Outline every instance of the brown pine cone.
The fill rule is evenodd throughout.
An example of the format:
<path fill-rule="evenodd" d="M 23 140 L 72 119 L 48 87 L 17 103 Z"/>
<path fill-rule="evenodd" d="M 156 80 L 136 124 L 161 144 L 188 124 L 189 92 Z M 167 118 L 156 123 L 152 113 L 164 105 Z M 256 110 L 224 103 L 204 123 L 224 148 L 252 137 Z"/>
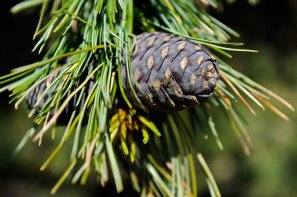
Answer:
<path fill-rule="evenodd" d="M 34 106 L 41 96 L 42 94 L 53 82 L 61 73 L 62 72 L 57 72 L 53 77 L 47 78 L 47 80 L 43 82 L 38 85 L 30 92 L 29 93 L 26 101 L 29 108 L 32 109 L 34 108 L 36 113 L 39 113 L 42 107 L 47 104 L 48 99 L 51 97 L 55 96 L 57 92 L 52 90 L 54 89 L 53 88 L 49 89 L 47 93 L 45 95 L 41 100 L 37 106 Z M 89 82 L 87 83 L 87 87 L 84 91 L 81 98 L 80 102 L 77 106 L 78 97 L 80 96 L 80 92 L 74 95 L 73 99 L 71 99 L 65 109 L 59 117 L 57 123 L 59 125 L 64 125 L 68 124 L 68 122 L 74 110 L 77 109 L 77 113 L 80 111 L 85 103 L 85 101 L 93 86 L 95 82 L 94 79 L 91 78 Z M 49 118 L 51 118 L 54 114 L 56 112 L 53 106 L 50 112 Z M 81 81 L 80 78 L 75 86 L 77 88 L 80 84 L 85 78 L 83 76 Z M 88 119 L 88 115 L 89 111 L 87 110 L 86 115 L 85 113 L 84 121 Z M 73 91 L 71 91 L 70 90 L 66 93 L 66 97 Z M 66 99 L 65 97 L 61 102 Z M 72 90 L 74 89 L 73 87 Z"/>
<path fill-rule="evenodd" d="M 171 34 L 159 32 L 153 33 L 144 33 L 137 36 L 131 59 L 131 64 L 132 80 L 131 78 L 132 85 L 140 99 L 141 104 L 148 108 L 156 109 L 161 111 L 180 110 L 193 106 L 203 101 L 212 94 L 219 78 L 218 64 L 213 55 L 204 47 L 199 44 Z M 122 63 L 121 72 L 123 84 L 129 98 L 135 101 L 128 82 L 125 63 Z"/>

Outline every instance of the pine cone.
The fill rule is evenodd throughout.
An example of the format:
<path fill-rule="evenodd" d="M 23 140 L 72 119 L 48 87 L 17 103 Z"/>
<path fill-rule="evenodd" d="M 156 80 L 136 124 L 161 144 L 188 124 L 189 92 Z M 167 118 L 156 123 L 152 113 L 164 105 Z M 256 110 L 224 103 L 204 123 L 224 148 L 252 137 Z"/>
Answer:
<path fill-rule="evenodd" d="M 197 43 L 166 33 L 157 32 L 153 33 L 144 33 L 137 36 L 131 59 L 131 71 L 134 78 L 131 79 L 132 85 L 138 96 L 142 105 L 146 107 L 163 111 L 180 110 L 193 106 L 203 101 L 212 94 L 219 77 L 218 65 L 213 55 L 204 47 Z M 131 92 L 131 88 L 128 81 L 125 59 L 121 67 L 121 72 L 123 84 L 129 98 L 135 101 L 136 100 Z"/>
<path fill-rule="evenodd" d="M 32 109 L 34 108 L 36 113 L 39 113 L 41 109 L 47 102 L 50 97 L 55 96 L 57 92 L 52 90 L 54 89 L 53 88 L 49 89 L 45 96 L 40 101 L 37 106 L 34 106 L 41 96 L 42 94 L 53 82 L 61 73 L 62 72 L 58 72 L 52 77 L 48 78 L 37 86 L 30 92 L 29 93 L 26 101 L 29 108 Z M 91 78 L 87 85 L 87 87 L 84 91 L 81 98 L 80 103 L 77 107 L 76 107 L 79 95 L 80 97 L 80 92 L 79 92 L 72 98 L 68 104 L 65 109 L 59 117 L 57 123 L 59 125 L 64 125 L 68 124 L 68 122 L 74 110 L 75 110 L 76 108 L 78 113 L 85 103 L 85 101 L 93 86 L 95 82 L 94 79 Z M 54 116 L 55 110 L 55 106 L 52 108 L 50 112 L 49 119 Z M 78 87 L 85 77 L 82 77 L 82 80 L 79 79 L 75 87 Z M 84 118 L 84 122 L 88 119 L 89 113 L 88 109 Z M 67 95 L 68 95 L 73 91 L 68 91 Z M 63 102 L 64 98 L 61 102 Z"/>

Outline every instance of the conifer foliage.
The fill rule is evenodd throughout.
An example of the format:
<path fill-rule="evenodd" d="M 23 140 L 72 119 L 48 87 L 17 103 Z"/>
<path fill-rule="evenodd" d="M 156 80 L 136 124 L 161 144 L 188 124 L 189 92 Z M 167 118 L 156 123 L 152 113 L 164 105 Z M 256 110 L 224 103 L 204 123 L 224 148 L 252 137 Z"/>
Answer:
<path fill-rule="evenodd" d="M 29 117 L 34 117 L 34 126 L 27 132 L 17 148 L 19 152 L 29 138 L 42 143 L 42 138 L 48 138 L 58 125 L 64 125 L 62 136 L 59 144 L 40 168 L 44 171 L 66 144 L 72 144 L 69 166 L 53 188 L 51 193 L 55 193 L 68 176 L 73 184 L 78 182 L 85 184 L 90 173 L 95 173 L 102 185 L 113 181 L 118 192 L 123 191 L 123 182 L 130 182 L 134 189 L 143 196 L 152 194 L 156 196 L 198 196 L 198 176 L 204 177 L 212 196 L 220 196 L 219 190 L 197 142 L 202 137 L 201 133 L 208 133 L 213 136 L 213 141 L 223 150 L 223 144 L 218 137 L 222 129 L 215 127 L 216 114 L 220 114 L 234 131 L 247 155 L 250 151 L 251 141 L 244 125 L 240 111 L 236 109 L 235 101 L 241 101 L 252 114 L 256 114 L 251 104 L 262 109 L 268 108 L 285 120 L 289 120 L 287 116 L 271 104 L 271 99 L 275 99 L 290 109 L 294 110 L 290 104 L 276 94 L 237 71 L 225 62 L 235 52 L 256 52 L 241 48 L 242 43 L 228 42 L 233 37 L 239 37 L 237 33 L 210 15 L 207 10 L 221 9 L 223 3 L 219 0 L 144 0 L 25 0 L 12 8 L 11 12 L 15 14 L 28 9 L 40 9 L 40 17 L 33 37 L 36 42 L 33 52 L 44 54 L 38 62 L 16 68 L 10 74 L 0 77 L 0 92 L 9 90 L 16 109 L 21 103 L 26 101 L 29 107 Z"/>

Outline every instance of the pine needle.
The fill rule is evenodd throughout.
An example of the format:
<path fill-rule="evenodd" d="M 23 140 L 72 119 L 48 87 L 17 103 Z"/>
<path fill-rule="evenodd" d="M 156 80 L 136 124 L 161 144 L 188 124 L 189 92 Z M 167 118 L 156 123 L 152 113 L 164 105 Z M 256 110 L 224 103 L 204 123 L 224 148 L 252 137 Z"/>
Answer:
<path fill-rule="evenodd" d="M 221 197 L 221 193 L 220 192 L 213 176 L 206 162 L 200 152 L 199 154 L 198 152 L 197 156 L 198 160 L 202 167 L 205 174 L 206 174 L 207 178 L 209 181 L 209 185 L 211 189 L 212 190 L 210 190 L 213 197 Z"/>
<path fill-rule="evenodd" d="M 252 114 L 256 116 L 256 114 L 254 110 L 252 108 L 248 103 L 238 91 L 228 78 L 222 73 L 221 72 L 221 76 L 226 82 L 234 92 L 240 99 L 249 110 Z"/>

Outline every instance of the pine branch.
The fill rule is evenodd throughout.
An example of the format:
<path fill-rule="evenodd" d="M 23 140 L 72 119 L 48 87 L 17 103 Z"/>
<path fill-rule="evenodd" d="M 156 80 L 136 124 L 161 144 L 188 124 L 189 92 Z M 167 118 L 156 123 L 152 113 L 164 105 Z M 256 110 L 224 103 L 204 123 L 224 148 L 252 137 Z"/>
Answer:
<path fill-rule="evenodd" d="M 59 144 L 40 169 L 44 171 L 69 140 L 70 136 L 74 136 L 70 165 L 52 190 L 54 194 L 77 165 L 82 165 L 72 179 L 72 184 L 80 181 L 83 185 L 92 171 L 96 172 L 102 185 L 109 181 L 112 176 L 118 193 L 123 191 L 123 181 L 130 181 L 136 191 L 143 195 L 155 194 L 161 196 L 177 195 L 184 196 L 198 196 L 197 164 L 201 165 L 212 196 L 220 196 L 220 192 L 196 142 L 201 137 L 196 130 L 206 130 L 213 135 L 213 139 L 222 151 L 223 145 L 219 137 L 221 129 L 215 127 L 215 117 L 211 114 L 223 111 L 240 142 L 246 154 L 250 153 L 251 141 L 235 103 L 238 99 L 255 115 L 252 103 L 264 110 L 266 106 L 282 118 L 288 120 L 287 116 L 280 111 L 269 101 L 272 97 L 294 112 L 293 107 L 279 96 L 235 70 L 219 57 L 223 56 L 232 57 L 230 52 L 257 52 L 241 48 L 242 44 L 229 42 L 232 37 L 239 37 L 237 33 L 210 15 L 205 8 L 209 6 L 219 10 L 223 2 L 216 0 L 204 0 L 197 4 L 187 0 L 151 0 L 147 2 L 124 0 L 93 1 L 85 0 L 50 1 L 27 0 L 10 9 L 14 13 L 40 6 L 40 19 L 33 37 L 38 40 L 33 51 L 46 53 L 41 61 L 14 69 L 11 73 L 0 78 L 1 92 L 8 90 L 12 92 L 11 96 L 17 107 L 24 100 L 30 101 L 36 93 L 38 98 L 31 107 L 30 116 L 35 115 L 34 121 L 37 126 L 43 124 L 42 128 L 36 126 L 26 134 L 17 149 L 18 152 L 30 138 L 41 141 L 55 124 L 59 124 L 66 115 L 66 127 Z M 130 59 L 135 41 L 135 32 L 154 32 L 164 31 L 210 48 L 219 64 L 221 78 L 217 85 L 213 97 L 196 107 L 178 112 L 160 113 L 150 112 L 137 108 L 135 103 L 141 100 L 133 86 L 135 79 L 132 72 Z M 124 86 L 121 68 L 124 62 L 128 82 L 135 100 L 131 100 Z"/>

